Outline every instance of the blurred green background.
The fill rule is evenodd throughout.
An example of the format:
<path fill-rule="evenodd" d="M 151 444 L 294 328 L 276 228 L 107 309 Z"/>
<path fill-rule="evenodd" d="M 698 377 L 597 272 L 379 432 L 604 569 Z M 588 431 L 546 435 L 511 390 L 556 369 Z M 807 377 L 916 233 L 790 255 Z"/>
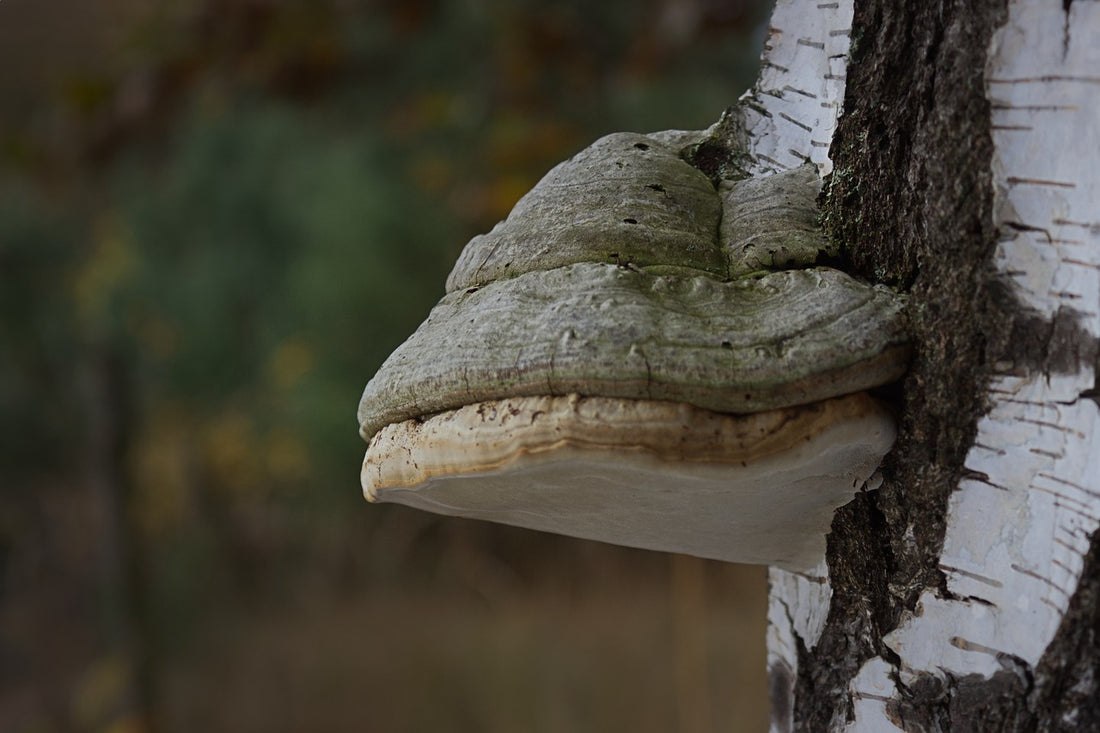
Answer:
<path fill-rule="evenodd" d="M 748 731 L 765 729 L 764 570 L 650 553 L 364 503 L 357 483 L 362 451 L 354 417 L 360 390 L 382 360 L 427 315 L 462 244 L 497 221 L 547 169 L 609 131 L 707 127 L 754 79 L 768 6 L 758 0 L 540 1 L 202 0 L 150 3 L 133 0 L 0 0 L 0 731 Z"/>

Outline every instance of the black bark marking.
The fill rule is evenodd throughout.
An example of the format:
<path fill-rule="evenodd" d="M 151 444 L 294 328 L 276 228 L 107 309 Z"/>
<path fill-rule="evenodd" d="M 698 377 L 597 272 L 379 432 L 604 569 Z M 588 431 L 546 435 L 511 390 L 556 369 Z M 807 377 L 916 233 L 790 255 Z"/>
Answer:
<path fill-rule="evenodd" d="M 767 668 L 768 676 L 769 695 L 771 707 L 770 714 L 771 730 L 781 733 L 789 733 L 791 729 L 791 707 L 794 683 L 794 676 L 789 666 L 781 660 Z"/>
<path fill-rule="evenodd" d="M 808 91 L 797 88 L 787 85 L 785 85 L 782 90 L 782 92 L 790 92 L 812 99 L 818 99 L 817 95 Z"/>
<path fill-rule="evenodd" d="M 785 113 L 779 112 L 779 117 L 808 132 L 812 132 L 814 130 L 811 126 L 804 123 Z"/>
<path fill-rule="evenodd" d="M 1029 697 L 1027 709 L 1020 711 L 1014 730 L 1100 730 L 1100 544 L 1093 534 L 1089 552 L 1085 556 L 1082 576 L 1057 633 L 1035 669 L 1035 689 Z"/>
<path fill-rule="evenodd" d="M 955 567 L 942 564 L 939 566 L 942 570 L 958 574 L 964 576 L 995 588 L 1000 588 L 1004 586 L 1001 581 Z"/>

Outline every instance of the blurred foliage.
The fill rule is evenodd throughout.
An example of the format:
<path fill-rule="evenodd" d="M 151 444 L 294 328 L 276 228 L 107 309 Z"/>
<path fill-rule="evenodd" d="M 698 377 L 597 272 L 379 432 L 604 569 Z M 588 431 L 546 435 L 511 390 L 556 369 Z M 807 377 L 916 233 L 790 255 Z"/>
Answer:
<path fill-rule="evenodd" d="M 337 488 L 327 485 L 338 476 L 322 473 L 359 444 L 349 425 L 348 394 L 333 391 L 361 381 L 437 299 L 446 267 L 438 253 L 455 228 L 434 202 L 406 180 L 385 174 L 399 165 L 370 134 L 352 134 L 276 106 L 252 105 L 229 114 L 184 122 L 165 160 L 154 171 L 128 165 L 113 193 L 118 205 L 114 248 L 131 248 L 131 284 L 120 295 L 115 323 L 125 341 L 137 347 L 132 363 L 154 388 L 157 406 L 178 406 L 209 425 L 208 442 L 220 454 L 221 479 L 235 491 L 247 491 L 247 484 L 322 478 L 326 502 L 346 493 L 347 480 Z M 251 469 L 224 453 L 234 442 L 274 448 Z"/>
<path fill-rule="evenodd" d="M 454 629 L 472 644 L 498 645 L 493 685 L 517 695 L 518 656 L 542 655 L 549 687 L 584 697 L 569 678 L 582 662 L 557 648 L 523 592 L 556 593 L 546 606 L 577 613 L 595 587 L 604 602 L 636 575 L 644 587 L 667 582 L 668 567 L 655 556 L 362 504 L 356 475 L 363 448 L 353 422 L 358 395 L 371 372 L 429 311 L 463 242 L 492 225 L 550 167 L 607 131 L 705 127 L 752 80 L 765 8 L 747 0 L 549 1 L 246 0 L 37 4 L 8 0 L 0 5 L 0 63 L 13 72 L 0 80 L 0 338 L 0 730 L 273 729 L 277 716 L 230 724 L 206 703 L 186 726 L 179 701 L 197 682 L 192 671 L 217 669 L 237 648 L 256 654 L 245 620 L 255 612 L 269 636 L 293 622 L 320 634 L 330 616 L 269 616 L 270 609 L 311 597 L 350 597 L 374 619 L 378 594 L 414 593 L 405 609 L 474 598 L 496 610 L 521 603 L 498 639 L 489 627 Z M 469 718 L 455 730 L 533 730 L 518 709 L 546 708 L 550 729 L 606 730 L 633 707 L 586 699 L 567 711 L 535 696 L 482 719 L 493 701 L 452 686 L 457 675 L 410 651 L 417 629 L 411 625 L 391 640 L 388 655 L 412 654 L 406 682 L 423 666 L 442 677 L 417 683 L 440 690 L 440 706 Z M 417 724 L 408 692 L 398 711 L 410 729 L 439 729 L 434 712 Z M 664 610 L 628 627 L 643 635 L 670 621 Z M 327 674 L 389 674 L 373 661 Z M 476 653 L 462 644 L 440 652 L 439 664 Z M 205 646 L 229 627 L 233 643 Z M 340 643 L 326 639 L 328 654 L 339 657 Z M 509 646 L 507 625 L 524 630 Z M 61 20 L 72 11 L 68 40 Z M 656 674 L 654 689 L 673 683 Z"/>
<path fill-rule="evenodd" d="M 22 181 L 6 181 L 0 188 L 0 316 L 0 420 L 0 463 L 5 469 L 4 493 L 17 489 L 19 479 L 51 467 L 61 470 L 72 466 L 71 451 L 65 440 L 77 403 L 73 365 L 77 330 L 64 284 L 74 276 L 78 222 L 66 209 L 46 200 Z"/>

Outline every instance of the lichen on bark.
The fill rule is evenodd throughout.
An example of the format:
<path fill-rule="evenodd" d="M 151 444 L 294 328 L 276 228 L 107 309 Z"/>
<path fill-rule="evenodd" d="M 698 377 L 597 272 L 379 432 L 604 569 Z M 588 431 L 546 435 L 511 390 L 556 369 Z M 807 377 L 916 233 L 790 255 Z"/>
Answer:
<path fill-rule="evenodd" d="M 916 358 L 899 394 L 903 405 L 898 445 L 884 468 L 885 482 L 877 493 L 838 512 L 830 538 L 829 563 L 834 592 L 829 621 L 813 653 L 799 656 L 799 694 L 794 717 L 797 728 L 812 729 L 836 720 L 836 708 L 850 705 L 848 682 L 865 660 L 880 656 L 895 668 L 896 696 L 885 706 L 886 719 L 909 730 L 1048 730 L 1072 725 L 1076 730 L 1096 727 L 1097 705 L 1087 696 L 1096 690 L 1095 590 L 1100 573 L 1092 556 L 1056 639 L 1037 666 L 1012 652 L 1015 639 L 1002 638 L 1006 651 L 983 647 L 972 652 L 1000 670 L 985 675 L 958 673 L 945 661 L 940 674 L 908 668 L 921 631 L 912 631 L 903 642 L 884 640 L 904 620 L 930 616 L 929 600 L 962 606 L 982 600 L 956 596 L 945 572 L 961 572 L 941 565 L 949 498 L 962 483 L 989 479 L 965 467 L 978 431 L 977 422 L 991 407 L 993 378 L 1033 376 L 1040 380 L 1093 368 L 1098 346 L 1079 313 L 1052 296 L 1056 312 L 1044 314 L 1025 304 L 994 259 L 1003 233 L 997 231 L 992 113 L 986 75 L 995 31 L 1007 22 L 1007 2 L 996 0 L 965 4 L 942 2 L 903 7 L 877 0 L 856 3 L 845 110 L 830 152 L 836 166 L 822 196 L 825 229 L 860 273 L 874 281 L 895 283 L 909 295 Z M 876 536 L 888 538 L 870 562 L 866 554 Z M 975 647 L 974 642 L 944 636 L 937 644 Z M 1028 492 L 1027 480 L 1004 491 Z M 908 658 L 900 659 L 894 649 L 907 648 Z M 929 624 L 933 633 L 951 628 Z"/>
<path fill-rule="evenodd" d="M 991 306 L 992 258 L 996 240 L 991 213 L 993 195 L 988 165 L 992 152 L 983 71 L 991 34 L 1005 16 L 1004 0 L 968 3 L 934 2 L 904 6 L 879 0 L 856 2 L 845 106 L 830 153 L 835 166 L 822 197 L 824 227 L 857 271 L 872 281 L 893 283 L 909 293 L 915 353 L 901 390 L 902 411 L 898 445 L 884 467 L 885 483 L 875 495 L 838 511 L 827 552 L 835 601 L 816 653 L 800 660 L 800 681 L 835 693 L 797 696 L 796 729 L 816 730 L 834 719 L 837 708 L 847 705 L 847 684 L 863 661 L 873 656 L 894 656 L 880 641 L 925 588 L 943 582 L 936 563 L 943 538 L 947 499 L 963 474 L 963 462 L 985 404 L 981 396 L 991 372 L 991 357 L 1002 348 L 1003 311 Z"/>

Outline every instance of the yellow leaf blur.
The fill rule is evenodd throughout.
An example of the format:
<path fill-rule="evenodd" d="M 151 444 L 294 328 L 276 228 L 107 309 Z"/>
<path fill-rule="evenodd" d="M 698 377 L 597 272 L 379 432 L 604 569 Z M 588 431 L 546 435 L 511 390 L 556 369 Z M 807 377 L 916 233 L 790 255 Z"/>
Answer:
<path fill-rule="evenodd" d="M 134 272 L 135 259 L 132 244 L 117 217 L 111 214 L 104 214 L 95 222 L 90 255 L 76 274 L 73 284 L 73 296 L 79 316 L 88 324 L 96 324 L 102 319 L 111 300 Z"/>
<path fill-rule="evenodd" d="M 292 388 L 313 369 L 315 360 L 313 350 L 302 341 L 294 339 L 284 342 L 275 349 L 268 362 L 268 374 L 275 389 L 284 390 Z"/>
<path fill-rule="evenodd" d="M 79 729 L 92 729 L 107 719 L 113 709 L 117 709 L 129 691 L 131 671 L 128 661 L 122 654 L 116 652 L 104 656 L 93 662 L 91 666 L 77 683 L 72 702 L 72 715 Z"/>
<path fill-rule="evenodd" d="M 289 433 L 274 430 L 269 436 L 267 441 L 266 469 L 272 478 L 288 483 L 293 483 L 307 477 L 309 472 L 310 464 L 308 452 L 303 442 L 297 437 Z"/>
<path fill-rule="evenodd" d="M 193 473 L 193 452 L 190 425 L 180 410 L 159 407 L 137 436 L 130 460 L 130 469 L 134 479 L 135 490 L 132 506 L 133 518 L 145 536 L 159 536 L 186 523 L 192 512 L 191 480 Z"/>
<path fill-rule="evenodd" d="M 258 459 L 257 436 L 252 418 L 234 409 L 229 409 L 208 422 L 202 432 L 203 438 L 202 442 L 205 464 L 217 486 L 238 495 L 251 493 L 265 485 L 262 469 Z"/>

